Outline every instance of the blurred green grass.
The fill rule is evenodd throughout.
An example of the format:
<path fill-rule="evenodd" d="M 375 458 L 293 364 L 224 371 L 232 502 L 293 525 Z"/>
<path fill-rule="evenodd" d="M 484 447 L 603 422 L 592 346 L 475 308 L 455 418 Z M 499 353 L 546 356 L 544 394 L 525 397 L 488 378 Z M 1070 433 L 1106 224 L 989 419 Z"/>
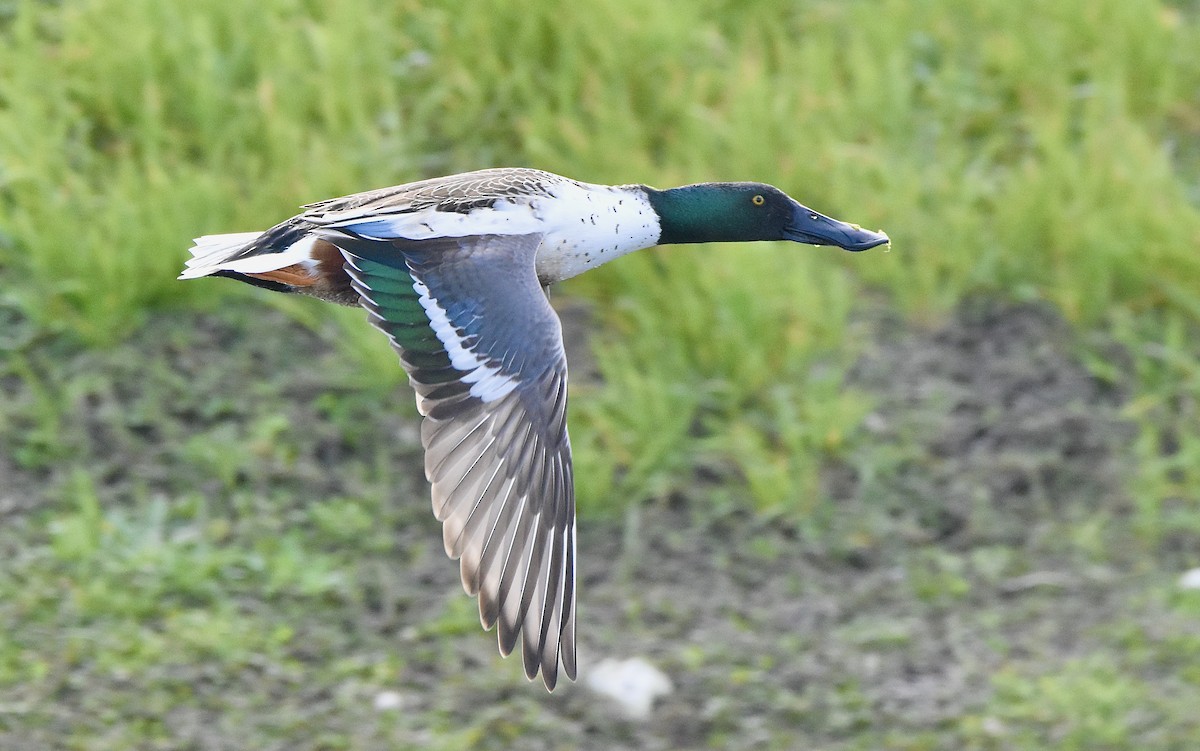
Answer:
<path fill-rule="evenodd" d="M 22 1 L 5 23 L 0 69 L 0 265 L 21 282 L 4 292 L 38 326 L 100 345 L 122 339 L 156 307 L 179 304 L 206 306 L 240 292 L 210 283 L 179 285 L 172 279 L 192 235 L 267 227 L 307 200 L 491 164 L 532 164 L 591 181 L 672 184 L 711 178 L 771 181 L 822 210 L 892 233 L 896 252 L 852 258 L 794 248 L 694 249 L 647 253 L 566 285 L 567 291 L 601 301 L 606 391 L 584 399 L 576 430 L 595 456 L 638 456 L 625 491 L 646 494 L 657 468 L 685 466 L 696 449 L 685 428 L 702 417 L 747 473 L 761 506 L 775 506 L 809 496 L 815 480 L 809 456 L 836 449 L 864 408 L 845 395 L 833 409 L 808 375 L 810 364 L 846 346 L 845 323 L 855 297 L 873 288 L 913 316 L 937 316 L 970 291 L 982 289 L 1053 301 L 1076 322 L 1097 326 L 1124 312 L 1191 328 L 1200 312 L 1200 214 L 1196 207 L 1200 33 L 1191 13 L 1162 3 L 1131 0 L 1037 4 L 982 2 L 637 3 L 603 0 L 570 9 L 519 2 L 490 2 L 486 12 L 460 13 L 453 4 L 269 1 L 248 8 L 222 0 L 181 5 L 143 0 L 116 4 L 96 0 L 59 6 Z M 340 316 L 347 355 L 383 385 L 399 382 L 384 344 L 347 311 L 302 311 L 299 316 Z M 810 425 L 823 414 L 844 427 L 773 430 L 785 438 L 738 434 L 731 417 L 770 402 L 793 405 L 787 411 Z M 581 465 L 583 505 L 602 505 L 611 494 L 612 461 Z M 637 388 L 645 390 L 646 409 L 627 409 Z M 631 420 L 674 427 L 656 434 Z"/>
<path fill-rule="evenodd" d="M 32 340 L 59 339 L 101 350 L 118 346 L 163 311 L 208 310 L 251 295 L 317 330 L 333 316 L 348 383 L 383 400 L 403 380 L 394 355 L 358 313 L 268 296 L 226 282 L 175 282 L 191 236 L 265 228 L 312 199 L 496 164 L 537 166 L 593 182 L 645 182 L 661 186 L 712 179 L 767 180 L 822 211 L 891 233 L 895 250 L 854 256 L 790 246 L 676 248 L 644 252 L 565 284 L 562 292 L 594 301 L 596 362 L 604 379 L 573 390 L 572 427 L 582 514 L 621 516 L 629 503 L 690 488 L 699 467 L 722 467 L 765 519 L 780 514 L 799 524 L 822 514 L 819 467 L 864 446 L 859 424 L 872 408 L 867 396 L 842 387 L 846 370 L 865 346 L 854 318 L 871 299 L 918 321 L 934 321 L 966 296 L 983 292 L 1052 303 L 1083 331 L 1101 332 L 1126 346 L 1135 387 L 1126 415 L 1138 424 L 1130 522 L 1145 549 L 1200 534 L 1200 334 L 1200 22 L 1195 5 L 1144 0 L 976 1 L 814 0 L 793 3 L 600 0 L 566 6 L 505 0 L 468 13 L 457 3 L 271 0 L 254 3 L 85 0 L 59 3 L 23 0 L 0 6 L 0 301 L 4 373 L 34 385 L 19 424 L 0 415 L 0 430 L 22 432 L 14 460 L 33 470 L 71 460 L 61 435 L 74 394 L 89 392 L 88 374 L 41 375 L 23 351 Z M 172 542 L 173 560 L 151 562 L 168 514 L 204 514 L 197 495 L 172 512 L 143 497 L 150 521 L 100 507 L 82 468 L 59 492 L 63 508 L 43 529 L 54 565 L 29 577 L 77 576 L 80 618 L 136 619 L 161 596 L 206 603 L 204 571 L 248 567 L 244 586 L 335 597 L 340 553 L 304 553 L 310 570 L 298 571 L 301 542 L 289 536 L 222 549 L 223 532 L 200 524 L 200 538 Z M 1111 665 L 1082 663 L 1031 688 L 1008 674 L 997 678 L 999 714 L 1038 730 L 1110 681 Z M 223 459 L 216 434 L 186 444 L 190 461 L 233 488 L 240 470 Z M 1074 747 L 1123 746 L 1125 726 L 1104 717 L 1064 731 Z M 130 601 L 113 588 L 138 570 L 171 574 Z M 1082 353 L 1097 377 L 1118 380 L 1128 366 L 1099 349 Z M 273 625 L 232 639 L 249 653 L 290 639 Z M 183 634 L 239 628 L 213 599 L 212 625 L 170 621 Z M 4 652 L 0 668 L 13 681 L 50 667 Z M 110 654 L 158 648 L 145 630 L 133 630 Z M 288 426 L 261 416 L 250 438 L 267 445 Z M 364 499 L 339 499 L 351 519 L 380 513 Z M 326 517 L 318 539 L 354 537 L 353 531 Z M 1135 701 L 1119 692 L 1095 697 L 1098 705 Z M 29 613 L 46 604 L 27 594 Z M 1033 712 L 1049 696 L 1049 717 Z"/>

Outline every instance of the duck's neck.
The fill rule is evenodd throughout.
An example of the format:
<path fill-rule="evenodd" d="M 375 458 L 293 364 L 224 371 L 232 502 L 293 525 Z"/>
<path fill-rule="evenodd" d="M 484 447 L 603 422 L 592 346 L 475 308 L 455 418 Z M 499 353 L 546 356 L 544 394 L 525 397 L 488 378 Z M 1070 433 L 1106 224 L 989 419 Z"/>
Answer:
<path fill-rule="evenodd" d="M 658 215 L 661 231 L 658 244 L 704 243 L 709 242 L 733 242 L 746 240 L 748 229 L 742 219 L 742 212 L 737 211 L 737 202 L 744 198 L 732 191 L 727 183 L 702 183 L 663 190 L 642 186 L 649 202 Z"/>

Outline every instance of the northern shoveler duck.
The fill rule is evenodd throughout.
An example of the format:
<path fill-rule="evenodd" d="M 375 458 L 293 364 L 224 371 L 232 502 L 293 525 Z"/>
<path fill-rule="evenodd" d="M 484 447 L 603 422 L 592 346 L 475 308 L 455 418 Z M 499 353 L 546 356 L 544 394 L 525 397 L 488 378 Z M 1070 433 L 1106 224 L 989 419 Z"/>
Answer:
<path fill-rule="evenodd" d="M 889 242 L 888 236 L 829 218 L 798 203 L 776 187 L 758 183 L 706 183 L 661 190 L 642 185 L 608 186 L 584 183 L 539 170 L 512 168 L 483 170 L 406 184 L 319 202 L 265 232 L 212 235 L 197 239 L 181 280 L 220 275 L 281 292 L 296 292 L 367 309 L 371 323 L 389 336 L 415 389 L 434 513 L 443 524 L 445 551 L 460 563 L 462 585 L 477 601 L 485 630 L 498 623 L 499 651 L 507 657 L 521 635 L 525 674 L 532 680 L 540 670 L 547 689 L 555 687 L 560 661 L 566 676 L 575 679 L 575 516 L 571 453 L 566 423 L 567 371 L 561 327 L 543 289 L 631 252 L 659 244 L 788 240 L 860 251 Z"/>

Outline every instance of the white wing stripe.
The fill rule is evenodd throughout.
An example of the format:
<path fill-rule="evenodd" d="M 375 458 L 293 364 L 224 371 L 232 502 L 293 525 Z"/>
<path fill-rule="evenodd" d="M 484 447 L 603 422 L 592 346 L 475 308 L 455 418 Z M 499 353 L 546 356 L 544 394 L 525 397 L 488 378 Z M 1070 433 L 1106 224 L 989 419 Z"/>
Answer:
<path fill-rule="evenodd" d="M 457 328 L 449 319 L 445 311 L 432 296 L 427 286 L 414 276 L 413 287 L 437 337 L 444 345 L 452 367 L 466 373 L 461 381 L 473 384 L 470 390 L 471 395 L 486 403 L 493 402 L 511 393 L 519 384 L 516 379 L 502 373 L 499 368 L 488 365 L 473 352 L 465 346 Z"/>

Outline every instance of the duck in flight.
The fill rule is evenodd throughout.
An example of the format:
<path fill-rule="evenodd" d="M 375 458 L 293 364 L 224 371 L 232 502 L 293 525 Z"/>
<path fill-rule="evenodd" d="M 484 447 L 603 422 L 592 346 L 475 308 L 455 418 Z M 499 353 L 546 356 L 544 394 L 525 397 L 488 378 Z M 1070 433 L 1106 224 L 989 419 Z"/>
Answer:
<path fill-rule="evenodd" d="M 477 599 L 483 628 L 498 626 L 499 651 L 506 657 L 521 639 L 525 674 L 532 680 L 540 671 L 547 689 L 555 688 L 560 664 L 568 678 L 576 679 L 575 510 L 571 453 L 566 423 L 567 369 L 560 324 L 544 288 L 639 249 L 662 244 L 785 240 L 861 251 L 890 242 L 888 236 L 829 218 L 798 203 L 776 187 L 759 183 L 705 183 L 661 190 L 642 185 L 608 186 L 584 183 L 535 169 L 497 168 L 436 178 L 318 202 L 267 231 L 198 237 L 180 279 L 224 276 L 276 291 L 307 294 L 333 302 L 364 307 L 372 324 L 389 336 L 410 379 L 421 415 L 425 470 L 448 556 L 459 560 L 463 587 Z"/>

